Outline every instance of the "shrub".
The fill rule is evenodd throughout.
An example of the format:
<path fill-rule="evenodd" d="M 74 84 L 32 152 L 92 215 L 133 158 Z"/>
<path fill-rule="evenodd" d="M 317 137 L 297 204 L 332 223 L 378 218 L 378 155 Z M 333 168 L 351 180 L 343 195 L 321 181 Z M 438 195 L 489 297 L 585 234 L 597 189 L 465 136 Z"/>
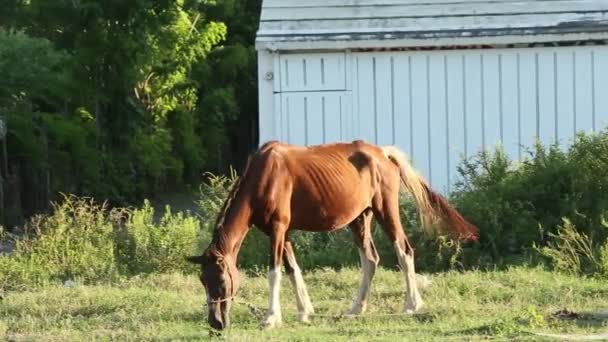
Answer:
<path fill-rule="evenodd" d="M 207 181 L 202 183 L 199 188 L 200 196 L 198 202 L 197 202 L 200 209 L 199 217 L 200 217 L 202 224 L 202 229 L 212 233 L 216 222 L 217 216 L 222 209 L 225 201 L 228 196 L 230 190 L 238 178 L 237 171 L 231 168 L 229 173 L 227 176 L 221 175 L 215 175 L 211 173 L 207 173 Z"/>
<path fill-rule="evenodd" d="M 155 272 L 192 272 L 196 270 L 195 266 L 184 261 L 185 256 L 198 252 L 199 239 L 209 240 L 208 236 L 201 236 L 198 218 L 182 213 L 173 214 L 169 206 L 158 223 L 153 222 L 154 212 L 147 200 L 141 209 L 107 208 L 106 204 L 97 204 L 93 200 L 80 198 L 73 196 L 66 196 L 61 204 L 54 204 L 52 214 L 45 216 L 37 216 L 27 223 L 24 235 L 20 237 L 10 237 L 15 243 L 15 248 L 10 255 L 0 257 L 0 288 L 15 288 L 35 286 L 55 281 L 78 280 L 83 282 L 108 281 L 122 277 Z M 6 232 L 0 231 L 0 240 L 9 238 Z"/>
<path fill-rule="evenodd" d="M 117 261 L 125 274 L 131 274 L 174 271 L 187 272 L 195 270 L 194 265 L 184 262 L 184 257 L 196 250 L 199 230 L 199 222 L 195 217 L 179 213 L 173 214 L 169 206 L 165 207 L 165 212 L 159 223 L 154 223 L 154 210 L 146 199 L 142 208 L 131 210 L 125 223 L 116 230 Z"/>
<path fill-rule="evenodd" d="M 576 229 L 576 228 L 569 219 L 564 218 L 563 223 L 559 228 L 557 234 L 549 233 L 550 239 L 546 247 L 538 248 L 539 253 L 549 259 L 556 270 L 576 275 L 608 275 L 608 240 L 603 241 L 603 243 L 594 243 L 593 239 Z M 608 228 L 608 224 L 604 221 L 603 226 Z"/>
<path fill-rule="evenodd" d="M 484 263 L 499 264 L 518 262 L 527 255 L 534 259 L 535 251 L 533 245 L 543 247 L 557 233 L 563 217 L 567 217 L 578 230 L 597 241 L 601 241 L 608 236 L 608 230 L 599 229 L 602 215 L 608 207 L 608 179 L 605 175 L 608 163 L 608 131 L 593 134 L 579 134 L 568 148 L 559 148 L 555 143 L 547 146 L 537 143 L 527 151 L 527 157 L 516 164 L 509 159 L 500 147 L 490 151 L 482 151 L 476 157 L 463 161 L 459 168 L 462 179 L 450 197 L 462 214 L 480 228 L 480 244 L 468 250 L 469 255 L 475 254 L 477 258 L 468 258 L 478 264 L 485 255 L 491 258 Z"/>
<path fill-rule="evenodd" d="M 0 257 L 0 265 L 3 273 L 1 285 L 6 288 L 45 283 L 51 281 L 71 279 L 77 277 L 89 280 L 111 279 L 117 275 L 114 254 L 113 231 L 113 220 L 122 214 L 120 210 L 109 210 L 103 205 L 96 205 L 92 201 L 67 195 L 61 204 L 54 204 L 53 214 L 49 216 L 38 216 L 32 219 L 26 226 L 24 236 L 15 240 L 15 247 L 13 253 L 8 257 Z"/>

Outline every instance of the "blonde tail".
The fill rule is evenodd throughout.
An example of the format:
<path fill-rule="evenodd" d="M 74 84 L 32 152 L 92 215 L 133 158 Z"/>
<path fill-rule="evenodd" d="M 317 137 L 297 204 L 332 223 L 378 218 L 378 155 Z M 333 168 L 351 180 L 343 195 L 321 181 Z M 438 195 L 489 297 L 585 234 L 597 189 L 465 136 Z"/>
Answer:
<path fill-rule="evenodd" d="M 384 146 L 382 148 L 386 157 L 399 167 L 402 184 L 407 191 L 414 198 L 419 212 L 422 225 L 425 230 L 430 232 L 435 227 L 435 223 L 440 222 L 460 238 L 466 240 L 477 240 L 477 227 L 466 221 L 447 201 L 443 196 L 431 190 L 425 179 L 411 166 L 406 156 L 400 149 L 395 146 Z"/>

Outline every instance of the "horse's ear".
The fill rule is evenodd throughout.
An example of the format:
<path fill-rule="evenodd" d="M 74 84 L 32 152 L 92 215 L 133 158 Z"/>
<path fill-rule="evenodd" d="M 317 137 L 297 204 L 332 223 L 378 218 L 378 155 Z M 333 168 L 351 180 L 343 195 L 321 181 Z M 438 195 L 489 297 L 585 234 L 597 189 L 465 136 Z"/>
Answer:
<path fill-rule="evenodd" d="M 187 261 L 195 264 L 203 264 L 203 257 L 202 255 L 200 256 L 189 256 L 185 258 Z"/>

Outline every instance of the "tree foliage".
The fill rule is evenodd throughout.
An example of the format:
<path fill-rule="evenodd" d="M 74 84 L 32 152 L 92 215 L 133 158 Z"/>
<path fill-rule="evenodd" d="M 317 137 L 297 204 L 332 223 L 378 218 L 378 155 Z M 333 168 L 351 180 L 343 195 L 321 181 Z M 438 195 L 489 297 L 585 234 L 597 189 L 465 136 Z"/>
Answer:
<path fill-rule="evenodd" d="M 246 146 L 253 138 L 234 140 L 244 130 L 240 123 L 250 125 L 256 112 L 254 36 L 260 1 L 210 0 L 125 1 L 117 0 L 8 0 L 0 11 L 0 84 L 0 114 L 7 117 L 9 132 L 7 139 L 10 173 L 18 178 L 24 206 L 39 210 L 42 203 L 25 203 L 40 196 L 35 191 L 51 194 L 63 191 L 107 198 L 124 203 L 190 182 L 197 182 L 205 170 L 217 170 L 222 152 L 234 150 L 228 143 L 233 141 Z M 247 150 L 249 145 L 235 150 Z"/>

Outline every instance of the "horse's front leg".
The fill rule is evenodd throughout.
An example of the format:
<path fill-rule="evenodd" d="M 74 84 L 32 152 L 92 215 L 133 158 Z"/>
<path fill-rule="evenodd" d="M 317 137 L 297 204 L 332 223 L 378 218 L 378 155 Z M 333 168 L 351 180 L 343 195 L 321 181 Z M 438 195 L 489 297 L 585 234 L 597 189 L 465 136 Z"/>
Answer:
<path fill-rule="evenodd" d="M 268 276 L 269 282 L 269 306 L 267 314 L 262 324 L 267 328 L 272 328 L 281 324 L 282 322 L 282 317 L 280 305 L 280 293 L 281 271 L 282 260 L 284 251 L 286 229 L 286 225 L 282 224 L 275 224 L 270 234 L 271 246 L 271 254 L 269 272 Z"/>

